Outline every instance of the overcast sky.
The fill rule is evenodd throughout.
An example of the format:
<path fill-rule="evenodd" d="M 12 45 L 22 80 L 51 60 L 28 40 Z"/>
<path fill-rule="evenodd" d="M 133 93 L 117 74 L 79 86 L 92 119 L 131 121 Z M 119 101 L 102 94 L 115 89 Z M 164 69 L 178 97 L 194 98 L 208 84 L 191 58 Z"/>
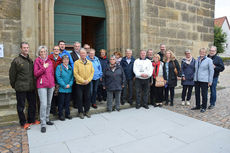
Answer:
<path fill-rule="evenodd" d="M 226 16 L 228 17 L 228 20 L 230 20 L 230 0 L 214 0 L 216 1 L 215 12 L 215 18 Z"/>

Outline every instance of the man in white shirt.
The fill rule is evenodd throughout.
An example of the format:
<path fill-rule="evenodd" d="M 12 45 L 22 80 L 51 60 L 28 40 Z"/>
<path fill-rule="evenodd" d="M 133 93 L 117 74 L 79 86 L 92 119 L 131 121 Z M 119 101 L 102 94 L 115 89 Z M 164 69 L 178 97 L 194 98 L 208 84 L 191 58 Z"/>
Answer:
<path fill-rule="evenodd" d="M 141 50 L 140 53 L 140 58 L 139 58 L 135 60 L 133 69 L 136 79 L 136 84 L 135 82 L 136 88 L 136 108 L 138 109 L 142 106 L 147 109 L 149 109 L 148 104 L 148 100 L 150 85 L 150 77 L 151 77 L 153 72 L 153 68 L 152 64 L 150 60 L 146 58 L 146 52 L 145 50 Z M 142 95 L 143 97 L 143 103 L 141 106 L 141 101 Z M 143 91 L 143 95 L 142 94 Z"/>

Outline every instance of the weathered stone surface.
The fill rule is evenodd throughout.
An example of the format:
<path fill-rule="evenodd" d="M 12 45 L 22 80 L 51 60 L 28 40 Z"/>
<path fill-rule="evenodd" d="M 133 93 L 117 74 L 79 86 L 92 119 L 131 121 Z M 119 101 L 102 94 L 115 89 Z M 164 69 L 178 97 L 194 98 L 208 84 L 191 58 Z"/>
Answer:
<path fill-rule="evenodd" d="M 165 27 L 166 25 L 166 20 L 165 19 L 153 18 L 152 18 L 150 23 L 151 23 L 152 26 Z"/>
<path fill-rule="evenodd" d="M 187 34 L 186 31 L 178 30 L 177 33 L 177 38 L 180 39 L 186 39 L 187 38 Z"/>
<path fill-rule="evenodd" d="M 20 0 L 1 0 L 0 3 L 1 8 L 0 11 L 0 19 L 20 19 Z"/>
<path fill-rule="evenodd" d="M 187 9 L 187 5 L 184 3 L 176 2 L 175 8 L 179 10 L 181 10 L 186 11 Z"/>
<path fill-rule="evenodd" d="M 214 38 L 213 34 L 201 34 L 201 40 L 209 42 L 211 42 L 215 39 Z"/>
<path fill-rule="evenodd" d="M 157 17 L 158 15 L 158 7 L 152 5 L 148 5 L 147 8 L 147 15 L 150 17 Z"/>
<path fill-rule="evenodd" d="M 199 26 L 198 24 L 197 29 L 198 32 L 207 33 L 209 32 L 208 27 L 203 26 Z"/>
<path fill-rule="evenodd" d="M 205 16 L 210 17 L 210 11 L 206 9 L 200 8 L 197 9 L 197 14 L 201 16 Z"/>
<path fill-rule="evenodd" d="M 166 7 L 166 0 L 154 0 L 154 4 L 158 6 Z"/>
<path fill-rule="evenodd" d="M 175 2 L 172 0 L 167 0 L 167 7 L 171 8 L 175 8 Z"/>
<path fill-rule="evenodd" d="M 192 13 L 196 13 L 197 9 L 195 6 L 191 5 L 189 5 L 188 8 L 189 12 Z"/>
<path fill-rule="evenodd" d="M 213 18 L 204 18 L 203 21 L 203 25 L 206 26 L 210 27 L 214 27 L 214 23 Z"/>

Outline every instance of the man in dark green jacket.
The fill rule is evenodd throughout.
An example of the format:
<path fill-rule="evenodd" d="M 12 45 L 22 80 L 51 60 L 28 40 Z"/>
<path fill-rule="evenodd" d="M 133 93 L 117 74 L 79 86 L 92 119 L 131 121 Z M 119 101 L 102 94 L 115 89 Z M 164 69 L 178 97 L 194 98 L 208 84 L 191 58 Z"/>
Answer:
<path fill-rule="evenodd" d="M 35 122 L 36 106 L 35 88 L 34 84 L 33 67 L 33 63 L 32 59 L 28 56 L 29 50 L 29 44 L 26 42 L 22 42 L 20 46 L 21 52 L 18 57 L 17 57 L 12 61 L 11 66 L 9 72 L 9 77 L 11 86 L 15 89 L 16 93 L 17 105 L 17 110 L 19 118 L 20 125 L 26 129 L 30 129 L 30 124 L 34 124 L 33 123 L 37 124 L 40 122 L 36 121 Z M 27 99 L 28 103 L 28 110 L 27 121 L 24 112 L 25 103 L 25 99 Z"/>

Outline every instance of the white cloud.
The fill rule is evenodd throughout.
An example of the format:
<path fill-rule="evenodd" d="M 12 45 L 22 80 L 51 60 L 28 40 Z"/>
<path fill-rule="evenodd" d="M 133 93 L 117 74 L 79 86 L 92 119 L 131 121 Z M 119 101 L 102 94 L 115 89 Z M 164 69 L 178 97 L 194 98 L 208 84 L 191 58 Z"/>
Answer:
<path fill-rule="evenodd" d="M 228 17 L 228 20 L 230 20 L 230 0 L 216 0 L 215 13 L 215 18 L 226 16 Z"/>

